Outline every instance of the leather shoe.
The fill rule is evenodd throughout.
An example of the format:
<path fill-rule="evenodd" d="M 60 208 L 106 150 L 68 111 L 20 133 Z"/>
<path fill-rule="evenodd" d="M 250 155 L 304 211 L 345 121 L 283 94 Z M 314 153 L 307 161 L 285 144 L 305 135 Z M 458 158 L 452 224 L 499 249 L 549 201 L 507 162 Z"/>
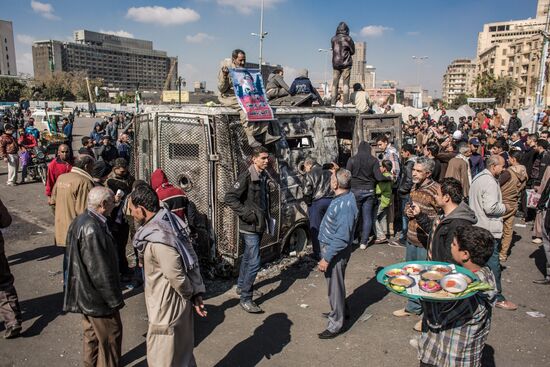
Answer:
<path fill-rule="evenodd" d="M 505 300 L 504 301 L 500 301 L 496 302 L 495 307 L 497 307 L 505 310 L 509 310 L 514 311 L 512 310 L 517 310 L 517 305 L 509 301 Z"/>
<path fill-rule="evenodd" d="M 544 279 L 534 280 L 533 283 L 541 285 L 550 285 L 550 278 L 542 278 Z"/>
<path fill-rule="evenodd" d="M 11 326 L 6 329 L 4 336 L 5 339 L 12 339 L 17 337 L 20 336 L 22 328 L 21 325 L 17 324 L 12 326 Z"/>
<path fill-rule="evenodd" d="M 261 146 L 263 145 L 259 142 L 253 137 L 248 137 L 248 143 L 251 148 L 256 148 Z"/>
<path fill-rule="evenodd" d="M 264 295 L 263 292 L 262 292 L 258 290 L 253 290 L 253 297 L 259 298 L 260 297 Z M 236 290 L 236 294 L 240 296 L 242 292 L 242 290 L 241 289 L 237 287 Z"/>
<path fill-rule="evenodd" d="M 240 302 L 241 307 L 247 312 L 256 314 L 259 313 L 263 313 L 263 311 L 257 304 L 250 300 L 248 301 Z"/>
<path fill-rule="evenodd" d="M 330 313 L 329 312 L 325 312 L 321 314 L 322 317 L 327 318 L 328 318 Z M 345 320 L 349 320 L 350 319 L 350 315 L 349 314 L 345 314 Z"/>
<path fill-rule="evenodd" d="M 335 333 L 331 332 L 328 330 L 324 330 L 324 331 L 318 334 L 319 339 L 332 339 L 336 337 L 339 333 Z"/>

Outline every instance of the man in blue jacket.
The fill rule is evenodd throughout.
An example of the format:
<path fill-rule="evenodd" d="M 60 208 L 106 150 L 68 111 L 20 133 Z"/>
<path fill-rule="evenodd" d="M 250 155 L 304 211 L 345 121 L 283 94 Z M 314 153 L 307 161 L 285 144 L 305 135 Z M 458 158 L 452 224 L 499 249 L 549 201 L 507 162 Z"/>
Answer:
<path fill-rule="evenodd" d="M 332 339 L 339 334 L 343 326 L 346 315 L 346 307 L 345 300 L 346 294 L 344 278 L 346 266 L 351 254 L 351 247 L 354 235 L 355 226 L 358 215 L 358 211 L 354 194 L 350 192 L 351 182 L 351 172 L 345 169 L 340 169 L 331 177 L 331 185 L 335 195 L 322 221 L 319 233 L 319 239 L 321 250 L 321 259 L 318 264 L 319 270 L 325 273 L 328 285 L 328 295 L 331 308 L 331 312 L 325 315 L 328 319 L 327 329 L 317 335 L 321 339 Z"/>

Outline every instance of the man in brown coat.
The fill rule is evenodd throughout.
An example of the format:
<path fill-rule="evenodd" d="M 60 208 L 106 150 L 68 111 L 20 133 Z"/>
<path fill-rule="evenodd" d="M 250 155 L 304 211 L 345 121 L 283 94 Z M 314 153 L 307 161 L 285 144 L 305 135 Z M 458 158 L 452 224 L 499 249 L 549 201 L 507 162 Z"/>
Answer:
<path fill-rule="evenodd" d="M 501 264 L 507 260 L 509 249 L 511 245 L 513 233 L 513 224 L 521 194 L 526 185 L 528 177 L 525 166 L 520 164 L 523 153 L 515 150 L 509 153 L 509 162 L 510 166 L 499 176 L 499 182 L 502 194 L 502 200 L 506 207 L 506 211 L 503 217 L 503 232 L 500 252 L 499 256 Z"/>
<path fill-rule="evenodd" d="M 472 154 L 470 149 L 467 143 L 461 142 L 458 146 L 458 150 L 459 154 L 457 155 L 449 161 L 446 172 L 445 173 L 445 177 L 451 177 L 457 179 L 461 184 L 463 189 L 463 193 L 464 197 L 468 197 L 469 189 L 472 181 L 470 165 L 469 164 L 469 158 Z"/>
<path fill-rule="evenodd" d="M 76 160 L 70 172 L 60 175 L 56 182 L 52 191 L 51 201 L 51 205 L 55 205 L 55 242 L 57 246 L 65 247 L 68 229 L 72 221 L 79 215 L 85 212 L 87 205 L 87 195 L 94 186 L 94 182 L 90 174 L 92 171 L 95 161 L 92 157 L 86 156 L 82 156 Z M 66 257 L 64 257 L 63 264 L 64 275 L 66 272 Z"/>
<path fill-rule="evenodd" d="M 0 234 L 0 318 L 5 322 L 5 338 L 7 339 L 14 338 L 20 335 L 22 318 L 17 294 L 13 284 L 14 282 L 14 278 L 10 271 L 9 265 L 4 250 L 4 241 L 1 231 Z M 11 225 L 12 219 L 7 209 L 0 199 L 0 228 L 5 228 Z"/>

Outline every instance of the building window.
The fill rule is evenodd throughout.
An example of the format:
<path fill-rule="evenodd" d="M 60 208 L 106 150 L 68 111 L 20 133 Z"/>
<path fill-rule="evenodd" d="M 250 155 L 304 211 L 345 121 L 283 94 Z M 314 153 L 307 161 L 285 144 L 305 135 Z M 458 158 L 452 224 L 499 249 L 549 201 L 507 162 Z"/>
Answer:
<path fill-rule="evenodd" d="M 495 32 L 497 28 L 496 26 L 493 26 L 489 27 L 489 32 Z"/>

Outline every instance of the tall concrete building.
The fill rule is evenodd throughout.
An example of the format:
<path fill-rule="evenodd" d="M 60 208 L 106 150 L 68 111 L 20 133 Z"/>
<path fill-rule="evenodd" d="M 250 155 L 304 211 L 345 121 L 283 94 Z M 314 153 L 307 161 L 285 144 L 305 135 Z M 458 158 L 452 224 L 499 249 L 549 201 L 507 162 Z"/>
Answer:
<path fill-rule="evenodd" d="M 0 20 L 0 75 L 8 75 L 15 76 L 17 75 L 16 60 L 13 32 L 13 26 L 11 21 Z"/>
<path fill-rule="evenodd" d="M 550 7 L 550 0 L 538 0 L 536 18 L 530 19 L 490 23 L 484 25 L 483 30 L 478 36 L 477 57 L 476 56 L 477 69 L 476 76 L 491 74 L 496 78 L 506 76 L 513 78 L 519 84 L 518 88 L 512 88 L 510 97 L 506 102 L 506 107 L 532 106 L 535 102 L 536 85 L 538 81 L 540 68 L 540 59 L 543 45 L 541 32 L 545 27 L 548 11 Z M 545 84 L 545 104 L 550 104 L 548 89 L 548 79 Z"/>
<path fill-rule="evenodd" d="M 353 62 L 351 70 L 350 81 L 350 88 L 356 83 L 360 83 L 364 88 L 366 83 L 365 75 L 366 57 L 366 42 L 355 42 L 355 53 L 353 56 Z"/>
<path fill-rule="evenodd" d="M 472 96 L 475 94 L 475 83 L 474 83 L 476 72 L 476 63 L 469 59 L 456 59 L 447 68 L 446 72 L 443 77 L 443 81 L 442 96 L 443 100 L 450 104 L 453 103 L 457 96 L 461 94 L 466 94 Z"/>
<path fill-rule="evenodd" d="M 370 65 L 365 65 L 365 86 L 364 84 L 365 89 L 372 89 L 376 87 L 376 69 L 374 66 Z"/>
<path fill-rule="evenodd" d="M 165 51 L 154 50 L 152 41 L 142 40 L 83 30 L 74 31 L 74 42 L 66 42 L 51 40 L 34 42 L 32 47 L 34 75 L 37 79 L 58 71 L 69 72 L 83 71 L 91 78 L 102 78 L 107 87 L 124 91 L 135 90 L 138 85 L 140 90 L 173 90 L 177 88 L 177 57 L 169 57 Z"/>

